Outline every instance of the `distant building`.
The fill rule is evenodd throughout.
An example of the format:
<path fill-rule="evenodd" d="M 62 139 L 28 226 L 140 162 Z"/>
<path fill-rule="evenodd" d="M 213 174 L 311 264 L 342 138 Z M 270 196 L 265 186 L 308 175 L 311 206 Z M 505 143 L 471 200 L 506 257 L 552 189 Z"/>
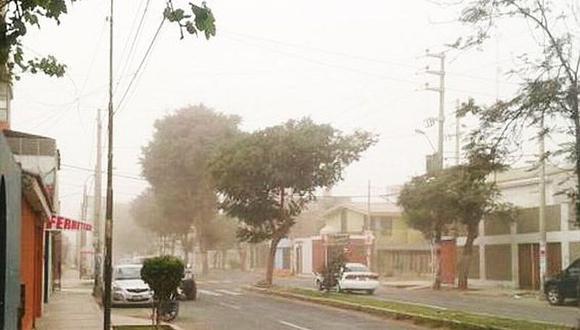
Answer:
<path fill-rule="evenodd" d="M 498 218 L 488 219 L 480 223 L 479 236 L 476 240 L 473 258 L 470 270 L 470 278 L 486 283 L 525 289 L 539 289 L 540 277 L 539 262 L 540 258 L 539 247 L 540 236 L 539 229 L 539 179 L 537 169 L 527 168 L 518 168 L 502 173 L 498 173 L 495 178 L 505 200 L 519 206 L 519 213 L 515 223 Z M 564 191 L 574 187 L 576 181 L 572 170 L 557 168 L 549 165 L 546 171 L 546 191 L 547 271 L 549 275 L 556 274 L 580 256 L 580 229 L 574 222 L 574 203 Z M 466 237 L 458 237 L 457 242 L 457 249 L 449 250 L 445 257 L 458 260 Z M 443 270 L 450 274 L 449 279 L 454 282 L 456 275 L 456 268 L 452 264 Z"/>
<path fill-rule="evenodd" d="M 398 206 L 391 203 L 370 203 L 370 220 L 369 217 L 369 204 L 348 202 L 340 204 L 325 211 L 321 216 L 324 225 L 316 236 L 299 238 L 294 238 L 294 254 L 296 258 L 295 272 L 305 274 L 321 270 L 331 254 L 336 253 L 337 249 L 346 250 L 348 261 L 359 262 L 369 265 L 374 270 L 385 276 L 415 274 L 422 274 L 430 272 L 430 248 L 420 232 L 409 228 L 401 217 L 401 211 Z"/>

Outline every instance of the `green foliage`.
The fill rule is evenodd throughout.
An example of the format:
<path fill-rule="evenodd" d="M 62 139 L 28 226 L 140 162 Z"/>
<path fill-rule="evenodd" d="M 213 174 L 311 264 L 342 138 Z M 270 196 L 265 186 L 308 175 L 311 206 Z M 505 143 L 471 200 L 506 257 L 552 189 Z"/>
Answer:
<path fill-rule="evenodd" d="M 346 256 L 342 248 L 338 253 L 334 253 L 330 259 L 327 265 L 324 266 L 321 273 L 323 280 L 323 284 L 327 291 L 331 288 L 337 286 L 340 273 L 345 265 L 346 261 Z"/>
<path fill-rule="evenodd" d="M 243 225 L 237 234 L 242 241 L 259 242 L 275 237 L 279 239 L 285 236 L 294 223 L 294 219 L 302 210 L 306 203 L 314 199 L 314 193 L 317 188 L 330 187 L 342 179 L 342 174 L 346 166 L 359 159 L 361 153 L 375 142 L 375 136 L 366 132 L 357 132 L 351 135 L 345 135 L 328 125 L 315 124 L 309 119 L 291 120 L 286 123 L 249 134 L 224 147 L 212 161 L 211 168 L 217 189 L 223 197 L 220 206 L 228 215 L 239 219 Z"/>
<path fill-rule="evenodd" d="M 536 42 L 536 50 L 520 54 L 519 59 L 521 63 L 510 73 L 515 73 L 524 78 L 519 90 L 514 96 L 487 106 L 477 105 L 472 99 L 463 106 L 462 113 L 475 115 L 482 122 L 477 133 L 481 132 L 496 146 L 502 145 L 512 151 L 517 150 L 525 139 L 524 130 L 531 126 L 538 127 L 544 122 L 543 129 L 536 128 L 538 137 L 548 135 L 552 133 L 568 135 L 571 140 L 562 144 L 560 149 L 549 154 L 541 155 L 541 158 L 565 154 L 569 160 L 575 161 L 577 187 L 572 191 L 564 191 L 572 197 L 577 196 L 580 186 L 580 119 L 579 98 L 580 48 L 578 32 L 578 18 L 570 8 L 575 8 L 575 1 L 495 0 L 479 0 L 461 4 L 463 8 L 460 21 L 473 29 L 469 35 L 459 39 L 452 46 L 463 49 L 481 45 L 489 38 L 493 27 L 503 20 L 511 22 L 521 21 L 530 28 L 530 39 Z M 580 199 L 576 198 L 577 220 L 580 224 Z"/>
<path fill-rule="evenodd" d="M 6 11 L 5 19 L 0 21 L 0 68 L 2 68 L 0 78 L 11 83 L 12 79 L 20 80 L 20 74 L 27 72 L 33 73 L 43 73 L 49 76 L 61 77 L 65 74 L 66 66 L 58 61 L 54 56 L 50 55 L 43 57 L 28 58 L 24 51 L 23 39 L 31 27 L 40 28 L 42 19 L 48 19 L 60 24 L 60 17 L 68 13 L 68 6 L 77 0 L 4 0 L 2 9 Z M 191 14 L 186 14 L 184 9 L 174 8 L 172 1 L 168 0 L 163 14 L 166 19 L 179 25 L 182 39 L 184 29 L 192 35 L 202 31 L 207 39 L 216 35 L 215 19 L 211 10 L 206 6 L 205 2 L 200 6 L 190 3 Z"/>
<path fill-rule="evenodd" d="M 184 29 L 187 33 L 196 35 L 200 32 L 203 32 L 206 38 L 209 39 L 216 34 L 215 18 L 210 8 L 207 7 L 204 1 L 201 6 L 196 5 L 192 3 L 189 3 L 193 16 L 185 13 L 185 10 L 179 8 L 175 9 L 171 0 L 168 0 L 167 5 L 164 11 L 164 17 L 169 21 L 178 24 L 182 40 L 184 37 Z"/>
<path fill-rule="evenodd" d="M 168 300 L 172 294 L 175 294 L 178 287 L 180 286 L 184 273 L 185 266 L 181 260 L 172 256 L 161 256 L 148 259 L 144 261 L 141 271 L 141 277 L 145 283 L 147 283 L 154 293 L 154 297 L 156 301 L 163 302 Z"/>
<path fill-rule="evenodd" d="M 156 121 L 154 125 L 155 130 L 152 141 L 142 149 L 141 160 L 143 175 L 151 185 L 154 192 L 154 200 L 164 221 L 158 224 L 164 228 L 174 229 L 178 232 L 187 233 L 195 226 L 197 239 L 203 252 L 212 244 L 221 239 L 215 227 L 210 227 L 217 214 L 217 197 L 213 181 L 208 168 L 208 160 L 211 159 L 221 145 L 236 138 L 239 133 L 237 126 L 240 121 L 239 117 L 219 113 L 201 104 L 181 109 Z M 192 245 L 182 240 L 185 246 Z M 182 235 L 183 240 L 188 235 Z"/>

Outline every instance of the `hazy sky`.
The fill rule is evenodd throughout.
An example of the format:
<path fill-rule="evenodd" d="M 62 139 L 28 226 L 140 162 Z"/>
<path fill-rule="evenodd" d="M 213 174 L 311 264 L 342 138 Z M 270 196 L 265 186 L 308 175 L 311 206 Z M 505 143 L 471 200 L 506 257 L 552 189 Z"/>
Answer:
<path fill-rule="evenodd" d="M 395 1 L 283 0 L 207 1 L 217 19 L 217 36 L 209 41 L 192 36 L 180 41 L 178 27 L 165 23 L 142 70 L 135 80 L 115 119 L 115 172 L 123 177 L 115 177 L 116 201 L 129 201 L 146 187 L 146 183 L 138 179 L 140 147 L 150 140 L 153 122 L 174 110 L 189 104 L 203 103 L 222 112 L 240 115 L 243 119 L 242 129 L 249 131 L 280 123 L 288 119 L 308 116 L 348 132 L 360 128 L 380 134 L 380 142 L 366 153 L 362 160 L 349 168 L 344 182 L 334 189 L 335 194 L 366 195 L 367 180 L 371 180 L 373 194 L 385 193 L 387 186 L 399 184 L 424 171 L 424 156 L 432 151 L 425 137 L 415 133 L 415 129 L 424 129 L 436 144 L 436 127 L 425 128 L 425 119 L 437 115 L 438 97 L 436 93 L 423 90 L 425 81 L 437 86 L 438 78 L 423 73 L 425 65 L 438 69 L 438 59 L 424 57 L 425 49 L 441 51 L 465 31 L 459 23 L 453 22 L 457 8 L 440 7 L 426 0 Z M 53 54 L 68 65 L 68 74 L 61 80 L 27 75 L 15 84 L 12 116 L 14 129 L 50 136 L 56 139 L 62 155 L 61 190 L 62 213 L 67 216 L 78 217 L 83 185 L 87 182 L 92 195 L 91 172 L 77 168 L 93 168 L 95 161 L 95 119 L 97 109 L 107 108 L 108 34 L 105 18 L 108 13 L 108 0 L 82 0 L 74 3 L 59 27 L 46 21 L 40 31 L 33 29 L 25 41 L 30 54 Z M 517 87 L 502 74 L 497 85 L 497 71 L 505 72 L 514 66 L 516 54 L 530 43 L 527 26 L 511 25 L 499 33 L 499 38 L 488 43 L 483 51 L 449 52 L 447 64 L 446 133 L 455 134 L 453 112 L 457 98 L 463 100 L 470 96 L 485 102 L 507 95 Z M 119 103 L 160 22 L 164 1 L 151 0 L 134 50 L 127 56 L 147 0 L 117 0 L 115 10 L 115 105 Z M 448 136 L 445 143 L 447 162 L 454 162 L 454 136 Z M 188 1 L 174 1 L 185 6 Z"/>

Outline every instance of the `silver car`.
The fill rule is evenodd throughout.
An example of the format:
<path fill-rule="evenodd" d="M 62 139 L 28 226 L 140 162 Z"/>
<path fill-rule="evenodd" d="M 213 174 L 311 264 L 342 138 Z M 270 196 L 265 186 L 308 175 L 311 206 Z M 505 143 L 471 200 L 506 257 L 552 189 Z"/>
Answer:
<path fill-rule="evenodd" d="M 153 300 L 153 294 L 149 287 L 141 278 L 141 271 L 142 265 L 133 264 L 131 265 L 119 265 L 114 268 L 113 273 L 113 284 L 112 282 L 113 299 L 112 303 L 116 306 L 123 305 L 150 305 Z"/>

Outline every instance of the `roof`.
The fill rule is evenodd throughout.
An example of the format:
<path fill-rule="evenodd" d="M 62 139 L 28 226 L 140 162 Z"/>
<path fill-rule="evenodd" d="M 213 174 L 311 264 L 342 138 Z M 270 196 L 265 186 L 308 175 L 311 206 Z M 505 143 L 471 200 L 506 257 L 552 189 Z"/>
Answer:
<path fill-rule="evenodd" d="M 3 134 L 8 138 L 20 138 L 41 139 L 45 139 L 54 140 L 53 138 L 37 135 L 32 134 L 8 129 L 3 131 Z"/>
<path fill-rule="evenodd" d="M 49 220 L 54 210 L 50 196 L 42 179 L 39 175 L 25 170 L 22 170 L 22 193 L 24 197 L 35 211 L 42 213 Z"/>
<path fill-rule="evenodd" d="M 384 215 L 386 214 L 397 215 L 401 213 L 401 208 L 393 203 L 370 203 L 370 213 L 376 215 Z M 348 209 L 355 212 L 363 214 L 368 214 L 368 204 L 360 202 L 351 202 L 338 205 L 332 208 L 325 212 L 324 217 L 335 212 L 342 209 Z"/>

